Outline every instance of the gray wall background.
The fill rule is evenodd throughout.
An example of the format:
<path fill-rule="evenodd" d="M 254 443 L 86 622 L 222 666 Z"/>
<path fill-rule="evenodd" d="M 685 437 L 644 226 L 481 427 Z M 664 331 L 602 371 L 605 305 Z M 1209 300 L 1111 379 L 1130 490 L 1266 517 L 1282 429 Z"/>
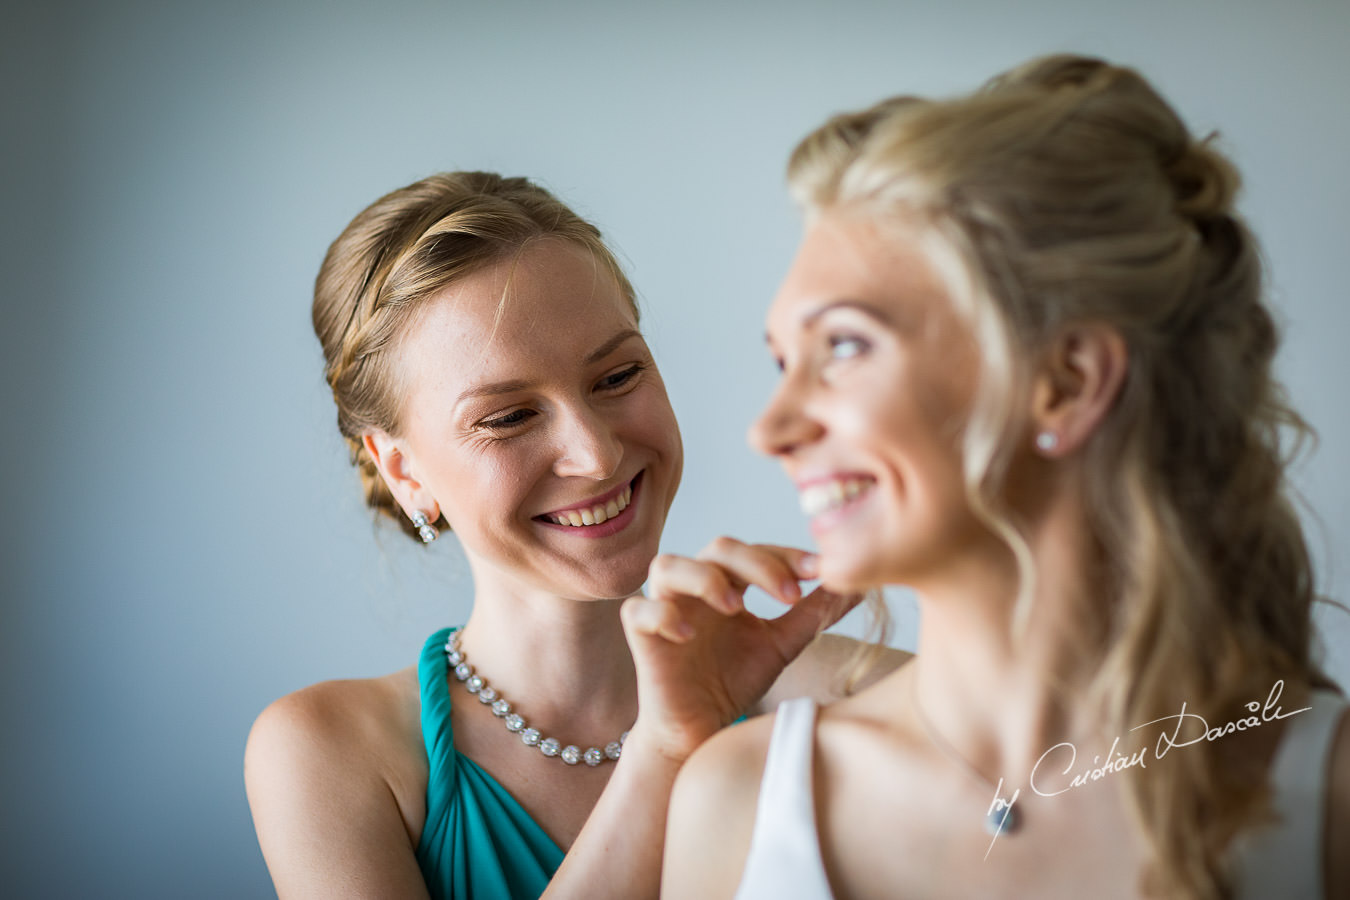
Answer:
<path fill-rule="evenodd" d="M 282 2 L 7 4 L 0 56 L 4 87 L 2 450 L 0 697 L 4 764 L 0 768 L 0 886 L 11 897 L 239 897 L 271 892 L 244 801 L 240 759 L 250 721 L 270 699 L 322 678 L 375 675 L 409 664 L 429 630 L 464 617 L 471 587 L 450 540 L 426 553 L 371 525 L 340 447 L 307 315 L 311 282 L 326 245 L 355 211 L 381 193 L 441 168 L 488 168 L 537 177 L 603 226 L 629 263 L 685 435 L 689 462 L 666 546 L 691 553 L 718 532 L 800 544 L 808 539 L 782 474 L 746 449 L 742 434 L 775 377 L 760 340 L 763 311 L 794 249 L 799 227 L 782 190 L 782 167 L 791 144 L 826 115 L 898 92 L 957 92 L 1030 55 L 1064 48 L 1099 53 L 1142 67 L 1201 132 L 1216 127 L 1248 178 L 1243 207 L 1266 242 L 1274 293 L 1288 323 L 1281 372 L 1323 441 L 1298 472 L 1328 593 L 1346 597 L 1350 517 L 1346 264 L 1350 7 L 1342 2 L 1093 2 L 1089 0 L 646 4 L 592 0 L 568 3 Z M 1325 617 L 1327 665 L 1350 681 L 1350 630 L 1341 614 Z M 913 610 L 896 597 L 899 644 L 912 640 Z"/>

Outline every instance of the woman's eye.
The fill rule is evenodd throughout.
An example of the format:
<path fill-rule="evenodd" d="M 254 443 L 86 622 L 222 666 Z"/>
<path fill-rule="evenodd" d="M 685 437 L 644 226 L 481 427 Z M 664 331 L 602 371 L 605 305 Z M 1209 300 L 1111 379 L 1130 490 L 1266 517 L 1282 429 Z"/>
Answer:
<path fill-rule="evenodd" d="M 850 335 L 834 335 L 829 338 L 830 354 L 833 359 L 849 359 L 860 355 L 868 349 L 869 345 L 864 339 Z"/>
<path fill-rule="evenodd" d="M 482 421 L 479 426 L 494 430 L 506 430 L 521 425 L 536 413 L 530 409 L 518 409 L 509 413 Z"/>
<path fill-rule="evenodd" d="M 628 368 L 604 377 L 597 385 L 597 389 L 604 390 L 612 390 L 624 386 L 637 376 L 644 366 L 636 364 Z"/>

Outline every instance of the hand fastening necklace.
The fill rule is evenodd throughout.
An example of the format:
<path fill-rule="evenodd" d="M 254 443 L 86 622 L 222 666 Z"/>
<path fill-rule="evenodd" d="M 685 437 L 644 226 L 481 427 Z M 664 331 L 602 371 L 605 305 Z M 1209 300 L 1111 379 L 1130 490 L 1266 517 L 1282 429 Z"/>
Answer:
<path fill-rule="evenodd" d="M 480 675 L 475 673 L 459 644 L 461 630 L 452 631 L 445 645 L 446 658 L 454 678 L 463 684 L 466 690 L 477 697 L 480 703 L 490 706 L 494 714 L 502 720 L 507 730 L 518 735 L 525 746 L 537 748 L 544 756 L 561 758 L 564 763 L 573 766 L 583 762 L 594 768 L 607 760 L 618 761 L 629 731 L 623 732 L 618 739 L 607 744 L 604 748 L 590 747 L 583 751 L 576 745 L 563 746 L 556 738 L 543 736 L 537 729 L 528 726 L 526 720 L 513 709 L 513 705 L 508 701 Z"/>
<path fill-rule="evenodd" d="M 1000 786 L 985 776 L 943 738 L 925 714 L 919 699 L 917 684 L 917 673 L 910 679 L 911 697 L 917 716 L 927 736 L 943 755 L 963 769 L 976 780 L 994 791 L 996 799 L 984 817 L 984 830 L 992 836 L 1011 835 L 1019 829 L 1022 823 L 1020 813 L 1011 802 L 998 797 Z"/>

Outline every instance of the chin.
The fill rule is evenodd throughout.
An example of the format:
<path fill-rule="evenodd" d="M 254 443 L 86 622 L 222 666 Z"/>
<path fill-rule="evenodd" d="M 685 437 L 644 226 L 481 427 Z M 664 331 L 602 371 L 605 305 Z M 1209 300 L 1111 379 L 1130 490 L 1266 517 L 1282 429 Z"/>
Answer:
<path fill-rule="evenodd" d="M 647 577 L 647 570 L 643 569 L 640 573 L 594 573 L 600 577 L 593 577 L 583 584 L 579 592 L 583 599 L 594 600 L 621 600 L 640 593 Z"/>
<path fill-rule="evenodd" d="M 821 586 L 832 593 L 839 594 L 845 594 L 860 593 L 878 586 L 878 582 L 874 579 L 865 578 L 850 571 L 836 572 L 830 570 L 827 566 L 822 564 L 821 569 Z"/>
<path fill-rule="evenodd" d="M 887 582 L 882 567 L 869 560 L 846 556 L 840 553 L 831 553 L 827 548 L 819 548 L 820 564 L 819 568 L 821 585 L 830 592 L 840 594 L 860 593 L 880 587 Z"/>

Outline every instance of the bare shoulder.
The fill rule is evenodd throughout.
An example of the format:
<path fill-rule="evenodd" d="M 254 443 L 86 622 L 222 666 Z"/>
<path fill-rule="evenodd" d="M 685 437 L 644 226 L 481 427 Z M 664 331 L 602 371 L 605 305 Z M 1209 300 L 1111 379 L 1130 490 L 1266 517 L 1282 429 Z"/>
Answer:
<path fill-rule="evenodd" d="M 683 766 L 676 781 L 668 821 L 661 897 L 702 898 L 731 897 L 739 883 L 754 827 L 756 807 L 775 717 L 771 714 L 758 717 L 719 732 L 700 747 Z"/>
<path fill-rule="evenodd" d="M 841 635 L 827 633 L 819 636 L 787 667 L 764 698 L 763 709 L 774 709 L 779 701 L 801 696 L 809 696 L 824 705 L 869 687 L 913 658 L 913 654 L 893 647 L 871 644 Z"/>
<path fill-rule="evenodd" d="M 333 680 L 314 684 L 282 697 L 268 706 L 259 717 L 258 724 L 274 720 L 323 727 L 340 721 L 346 734 L 353 723 L 368 727 L 377 727 L 410 711 L 418 702 L 417 666 L 411 666 L 387 675 L 372 678 Z"/>
<path fill-rule="evenodd" d="M 677 790 L 701 791 L 708 788 L 721 792 L 728 788 L 743 795 L 758 795 L 758 777 L 762 775 L 776 714 L 761 716 L 722 730 L 699 747 L 682 768 L 677 780 Z"/>
<path fill-rule="evenodd" d="M 324 682 L 287 695 L 268 706 L 255 721 L 245 749 L 245 783 L 259 841 L 279 893 L 282 897 L 330 895 L 393 896 L 392 889 L 424 891 L 413 854 L 425 815 L 426 762 L 420 735 L 420 705 L 415 667 L 379 678 Z"/>
<path fill-rule="evenodd" d="M 420 710 L 415 667 L 382 677 L 322 682 L 289 694 L 270 704 L 256 719 L 248 739 L 245 762 L 246 777 L 273 767 L 297 764 L 310 773 L 332 765 L 345 770 L 360 769 L 385 752 L 406 749 L 410 735 L 420 734 Z"/>
<path fill-rule="evenodd" d="M 1327 784 L 1326 832 L 1324 836 L 1325 893 L 1327 897 L 1350 897 L 1350 854 L 1332 850 L 1350 846 L 1350 706 L 1343 710 L 1331 750 Z"/>

